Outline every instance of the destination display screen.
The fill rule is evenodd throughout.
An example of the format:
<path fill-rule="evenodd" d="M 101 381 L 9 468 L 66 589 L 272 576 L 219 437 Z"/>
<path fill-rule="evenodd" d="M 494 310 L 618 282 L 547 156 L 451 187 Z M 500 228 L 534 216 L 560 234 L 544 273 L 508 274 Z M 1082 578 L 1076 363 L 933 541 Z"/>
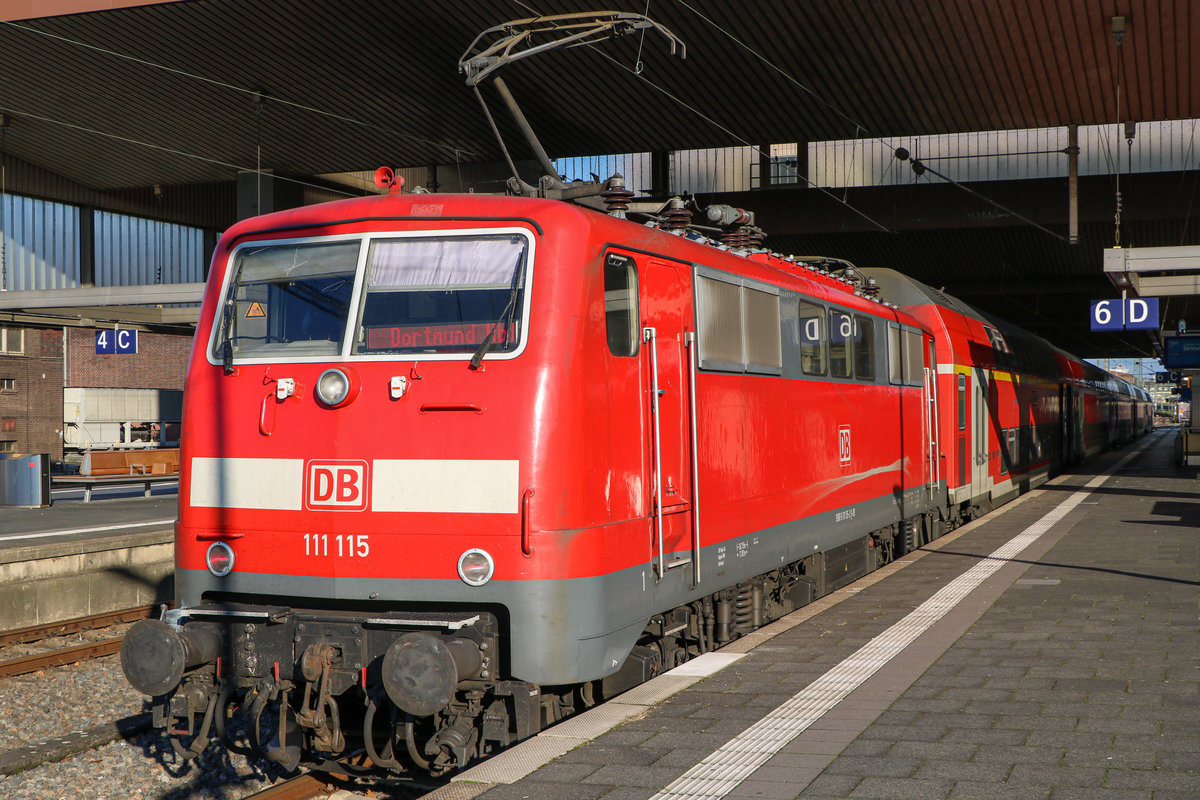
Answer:
<path fill-rule="evenodd" d="M 366 346 L 369 351 L 396 350 L 446 349 L 459 347 L 472 350 L 480 345 L 487 337 L 490 331 L 495 328 L 492 341 L 497 347 L 519 338 L 518 325 L 515 321 L 511 326 L 493 323 L 474 323 L 408 326 L 382 326 L 368 327 L 366 331 Z"/>

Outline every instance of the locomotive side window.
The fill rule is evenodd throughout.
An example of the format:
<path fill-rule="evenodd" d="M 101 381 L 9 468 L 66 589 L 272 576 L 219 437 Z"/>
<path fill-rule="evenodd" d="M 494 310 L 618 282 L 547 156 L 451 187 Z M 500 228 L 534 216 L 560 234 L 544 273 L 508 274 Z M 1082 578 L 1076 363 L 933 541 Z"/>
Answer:
<path fill-rule="evenodd" d="M 494 353 L 515 351 L 520 343 L 527 241 L 520 235 L 476 236 L 411 237 L 373 240 L 368 251 L 365 290 L 353 352 L 357 354 L 396 353 L 474 353 L 481 348 Z"/>
<path fill-rule="evenodd" d="M 764 285 L 762 289 L 748 285 L 749 280 L 707 271 L 697 273 L 695 281 L 697 325 L 701 366 L 706 369 L 772 374 L 782 374 L 781 302 L 778 291 Z"/>
<path fill-rule="evenodd" d="M 733 283 L 698 275 L 696 281 L 698 325 L 700 352 L 705 367 L 721 369 L 742 369 L 742 314 L 740 287 Z"/>
<path fill-rule="evenodd" d="M 906 385 L 922 386 L 924 382 L 924 368 L 923 337 L 920 331 L 904 330 L 904 381 Z"/>
<path fill-rule="evenodd" d="M 213 359 L 282 353 L 289 355 L 331 355 L 339 353 L 345 330 L 360 248 L 359 241 L 315 244 L 296 244 L 253 246 L 241 249 L 232 265 L 233 279 L 226 302 L 217 318 L 218 334 L 214 339 Z"/>
<path fill-rule="evenodd" d="M 924 382 L 924 357 L 922 349 L 923 337 L 919 331 L 908 330 L 889 324 L 888 330 L 889 338 L 889 379 L 891 383 L 914 386 L 921 386 Z"/>
<path fill-rule="evenodd" d="M 782 360 L 780 324 L 780 300 L 778 295 L 743 285 L 742 291 L 744 331 L 745 361 L 747 371 L 774 374 L 780 374 L 782 370 Z"/>
<path fill-rule="evenodd" d="M 874 320 L 869 317 L 855 316 L 856 341 L 854 351 L 854 371 L 857 378 L 865 380 L 873 380 L 875 376 L 875 331 Z"/>
<path fill-rule="evenodd" d="M 893 384 L 900 384 L 903 380 L 902 332 L 901 328 L 889 323 L 888 330 L 888 347 L 889 381 Z"/>
<path fill-rule="evenodd" d="M 824 375 L 826 371 L 826 360 L 824 324 L 825 315 L 823 307 L 801 301 L 799 307 L 801 361 L 803 373 L 811 375 Z"/>
<path fill-rule="evenodd" d="M 829 358 L 830 362 L 830 372 L 832 376 L 847 378 L 851 376 L 852 368 L 852 343 L 854 339 L 854 321 L 851 315 L 831 309 L 829 322 L 830 326 L 829 336 L 830 340 Z"/>
<path fill-rule="evenodd" d="M 640 324 L 637 289 L 637 266 L 634 259 L 625 255 L 609 253 L 604 261 L 604 288 L 606 331 L 609 350 L 614 356 L 634 356 L 638 353 Z"/>

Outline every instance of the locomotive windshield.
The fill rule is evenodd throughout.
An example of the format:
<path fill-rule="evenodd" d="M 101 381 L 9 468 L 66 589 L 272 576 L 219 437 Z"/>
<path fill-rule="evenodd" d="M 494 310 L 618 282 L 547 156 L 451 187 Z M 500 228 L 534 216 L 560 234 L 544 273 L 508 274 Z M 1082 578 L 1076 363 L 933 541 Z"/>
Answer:
<path fill-rule="evenodd" d="M 234 266 L 234 280 L 219 323 L 223 334 L 217 340 L 223 342 L 216 357 L 225 357 L 224 347 L 230 348 L 232 357 L 275 354 L 283 352 L 293 355 L 335 355 L 340 351 L 352 295 L 360 243 L 353 241 L 321 244 L 273 245 L 246 248 L 240 251 Z"/>
<path fill-rule="evenodd" d="M 359 238 L 320 242 L 277 242 L 240 248 L 233 258 L 228 293 L 216 320 L 211 357 L 216 362 L 253 359 L 316 359 L 342 355 L 379 356 L 427 355 L 444 356 L 513 352 L 518 349 L 524 309 L 528 241 L 524 235 L 506 232 L 481 235 L 441 235 Z"/>
<path fill-rule="evenodd" d="M 523 286 L 525 239 L 519 236 L 455 236 L 373 240 L 368 251 L 366 280 L 354 353 L 475 353 L 486 341 L 493 353 L 516 350 Z"/>

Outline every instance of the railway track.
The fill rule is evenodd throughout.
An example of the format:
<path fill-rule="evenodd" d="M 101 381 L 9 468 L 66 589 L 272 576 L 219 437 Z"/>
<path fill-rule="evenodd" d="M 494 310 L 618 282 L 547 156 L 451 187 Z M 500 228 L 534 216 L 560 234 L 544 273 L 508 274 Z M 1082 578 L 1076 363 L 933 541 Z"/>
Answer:
<path fill-rule="evenodd" d="M 36 626 L 31 626 L 0 633 L 0 648 L 32 643 L 54 637 L 94 630 L 147 618 L 157 613 L 159 606 L 149 605 Z M 121 637 L 116 637 L 22 656 L 0 661 L 0 678 L 10 677 L 117 653 L 121 645 Z"/>
<path fill-rule="evenodd" d="M 248 796 L 242 800 L 315 800 L 342 792 L 341 797 L 345 797 L 347 792 L 354 797 L 374 797 L 389 800 L 417 800 L 446 785 L 445 780 L 416 777 L 401 781 L 377 780 L 377 776 L 352 777 L 344 774 L 312 772 L 281 781 L 255 794 Z M 360 766 L 369 765 L 368 761 Z"/>
<path fill-rule="evenodd" d="M 327 797 L 332 791 L 325 782 L 307 774 L 282 781 L 262 791 L 249 796 L 242 800 L 312 800 L 319 798 Z"/>

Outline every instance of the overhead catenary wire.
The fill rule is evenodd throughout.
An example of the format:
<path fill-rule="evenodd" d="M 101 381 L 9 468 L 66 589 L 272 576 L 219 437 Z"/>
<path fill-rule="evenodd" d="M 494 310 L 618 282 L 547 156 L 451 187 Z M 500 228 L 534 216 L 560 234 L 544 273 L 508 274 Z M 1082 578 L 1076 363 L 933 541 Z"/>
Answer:
<path fill-rule="evenodd" d="M 763 155 L 761 148 L 746 138 L 741 136 L 691 104 L 650 80 L 643 73 L 620 62 L 594 45 L 588 45 L 590 49 L 602 56 L 616 66 L 628 72 L 648 86 L 733 138 L 759 155 Z M 845 200 L 813 182 L 806 176 L 801 176 L 810 187 L 819 191 L 870 223 L 881 231 L 887 233 L 893 233 L 888 228 Z M 527 3 L 518 0 L 518 4 L 534 15 L 542 16 L 539 11 Z"/>
<path fill-rule="evenodd" d="M 256 173 L 255 168 L 189 152 L 104 131 L 49 117 L 16 110 L 8 107 L 0 107 L 0 114 L 9 114 L 18 115 L 22 118 L 46 123 L 136 146 L 143 147 L 178 156 L 243 172 Z M 357 196 L 357 194 L 328 186 L 282 175 L 274 174 L 272 178 L 344 196 Z"/>
<path fill-rule="evenodd" d="M 960 183 L 929 167 L 918 159 L 911 159 L 914 172 L 919 176 L 927 172 L 941 179 L 967 193 L 992 205 L 998 209 L 1031 226 L 1065 243 L 1069 243 L 1068 237 L 1055 232 L 1012 210 L 1001 204 L 987 198 L 964 184 Z M 908 153 L 903 148 L 898 148 L 896 156 L 900 161 L 910 160 Z"/>
<path fill-rule="evenodd" d="M 208 84 L 220 88 L 244 94 L 251 98 L 262 95 L 260 90 L 244 87 L 142 58 L 8 20 L 0 20 L 0 24 L 127 61 L 137 64 Z M 403 132 L 376 122 L 359 119 L 340 113 L 275 96 L 266 98 L 275 103 L 342 122 L 372 129 L 447 152 L 461 152 L 477 158 L 480 154 L 459 147 Z"/>
<path fill-rule="evenodd" d="M 866 134 L 890 151 L 895 152 L 894 144 L 875 133 L 831 102 L 823 98 L 814 90 L 758 52 L 735 35 L 701 12 L 685 0 L 676 0 L 676 2 L 713 27 L 723 35 L 807 94 L 827 109 L 849 124 Z M 1036 223 L 978 192 L 967 187 L 927 167 L 927 171 L 967 192 L 978 199 L 1060 240 L 1069 242 L 1068 238 L 1054 232 Z"/>

